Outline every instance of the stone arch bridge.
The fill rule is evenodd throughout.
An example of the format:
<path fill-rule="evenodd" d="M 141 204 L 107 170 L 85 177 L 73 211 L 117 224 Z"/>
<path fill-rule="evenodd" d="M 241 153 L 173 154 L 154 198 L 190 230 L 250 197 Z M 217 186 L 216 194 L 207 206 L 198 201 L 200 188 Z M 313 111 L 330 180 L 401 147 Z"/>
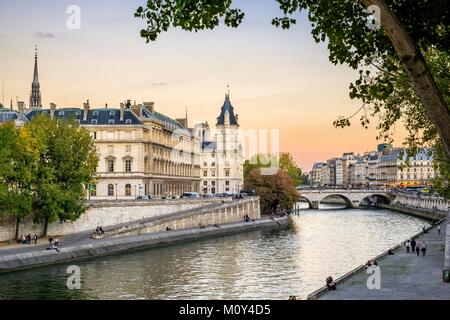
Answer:
<path fill-rule="evenodd" d="M 305 189 L 303 190 L 299 190 L 299 193 L 302 199 L 306 200 L 309 204 L 310 208 L 314 209 L 318 209 L 319 203 L 327 198 L 332 197 L 338 197 L 344 200 L 347 207 L 352 208 L 358 208 L 363 200 L 366 200 L 372 203 L 383 203 L 390 204 L 395 197 L 389 191 L 383 190 L 363 190 L 341 189 Z"/>

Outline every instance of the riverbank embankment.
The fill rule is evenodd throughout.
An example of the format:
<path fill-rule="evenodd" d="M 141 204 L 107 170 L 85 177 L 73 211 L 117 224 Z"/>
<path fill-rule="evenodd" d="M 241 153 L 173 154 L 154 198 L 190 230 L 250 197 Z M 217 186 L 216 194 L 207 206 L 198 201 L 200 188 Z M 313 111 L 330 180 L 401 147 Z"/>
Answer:
<path fill-rule="evenodd" d="M 54 250 L 47 250 L 41 246 L 36 247 L 30 246 L 25 250 L 23 249 L 17 253 L 12 250 L 0 250 L 0 272 L 12 271 L 45 265 L 73 261 L 84 258 L 89 258 L 128 252 L 141 249 L 180 243 L 214 237 L 224 236 L 233 234 L 273 228 L 277 229 L 288 226 L 290 222 L 289 217 L 284 217 L 272 219 L 266 218 L 248 222 L 237 222 L 221 225 L 217 227 L 211 226 L 203 228 L 192 228 L 146 234 L 146 235 L 118 237 L 103 239 L 93 239 L 84 233 L 81 240 L 72 242 L 70 246 L 62 246 L 58 252 Z"/>
<path fill-rule="evenodd" d="M 378 262 L 380 279 L 380 288 L 375 288 L 366 284 L 371 281 L 372 274 L 368 274 L 365 267 L 362 265 L 337 279 L 337 291 L 329 291 L 325 286 L 308 295 L 309 300 L 321 299 L 326 300 L 351 300 L 355 299 L 368 300 L 404 300 L 409 299 L 413 300 L 432 299 L 450 299 L 450 284 L 442 282 L 445 252 L 444 248 L 447 236 L 447 227 L 448 219 L 444 218 L 429 228 L 411 237 L 420 243 L 425 242 L 427 246 L 426 255 L 411 253 L 407 253 L 403 243 L 408 239 L 390 249 L 395 255 L 390 255 L 388 250 L 373 259 Z M 441 225 L 440 232 L 437 227 Z"/>

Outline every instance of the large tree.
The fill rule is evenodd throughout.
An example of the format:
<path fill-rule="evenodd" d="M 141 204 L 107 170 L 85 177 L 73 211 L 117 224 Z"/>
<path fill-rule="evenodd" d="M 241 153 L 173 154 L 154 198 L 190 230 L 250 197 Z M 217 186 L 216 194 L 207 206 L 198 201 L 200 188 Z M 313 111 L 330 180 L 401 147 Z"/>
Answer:
<path fill-rule="evenodd" d="M 303 183 L 305 178 L 302 172 L 301 168 L 299 168 L 291 154 L 286 152 L 283 152 L 278 155 L 264 154 L 259 154 L 254 156 L 249 160 L 244 161 L 244 179 L 247 178 L 254 169 L 259 169 L 263 168 L 267 169 L 273 167 L 271 168 L 275 168 L 274 172 L 270 171 L 271 174 L 276 174 L 279 168 L 280 169 L 287 173 L 290 177 L 294 186 L 298 186 Z"/>
<path fill-rule="evenodd" d="M 350 87 L 350 97 L 362 99 L 364 115 L 360 118 L 364 126 L 368 124 L 367 108 L 371 108 L 373 115 L 379 114 L 380 109 L 385 107 L 393 114 L 397 114 L 407 121 L 416 121 L 424 116 L 427 120 L 430 128 L 436 132 L 436 149 L 441 148 L 444 161 L 448 163 L 450 158 L 450 110 L 445 97 L 448 93 L 449 87 L 448 81 L 439 86 L 436 74 L 429 65 L 429 60 L 425 59 L 431 49 L 448 55 L 449 50 L 450 18 L 448 0 L 315 0 L 273 0 L 278 3 L 283 16 L 272 20 L 273 25 L 287 30 L 295 23 L 294 14 L 306 9 L 312 28 L 312 35 L 316 42 L 327 42 L 330 61 L 335 64 L 346 64 L 360 72 L 360 77 Z M 232 7 L 233 0 L 159 0 L 147 2 L 146 6 L 137 8 L 135 16 L 145 20 L 147 27 L 140 32 L 147 42 L 156 40 L 160 33 L 168 30 L 171 26 L 190 31 L 213 29 L 222 22 L 229 27 L 238 27 L 245 16 L 240 9 Z M 404 75 L 403 79 L 417 100 L 415 105 L 406 104 L 407 110 L 391 103 L 398 84 L 397 75 Z M 335 124 L 339 126 L 344 126 L 350 123 L 348 118 L 341 117 Z M 391 128 L 392 122 L 384 122 L 383 130 Z M 448 60 L 443 60 L 444 66 L 448 72 Z M 418 107 L 420 112 L 409 112 Z"/>
<path fill-rule="evenodd" d="M 75 221 L 86 209 L 86 187 L 94 178 L 98 162 L 97 150 L 88 131 L 81 127 L 73 120 L 68 121 L 51 119 L 47 116 L 38 116 L 25 126 L 37 139 L 39 147 L 39 164 L 36 182 L 34 186 L 33 209 L 35 223 L 44 223 L 43 236 L 47 236 L 48 224 L 57 221 Z"/>
<path fill-rule="evenodd" d="M 260 167 L 251 171 L 245 180 L 244 184 L 245 190 L 254 190 L 260 198 L 261 208 L 262 213 L 266 214 L 270 214 L 272 210 L 280 207 L 289 211 L 292 210 L 295 204 L 299 199 L 299 195 L 289 175 L 285 171 L 279 170 L 275 175 L 262 175 Z"/>
<path fill-rule="evenodd" d="M 36 142 L 28 130 L 16 128 L 13 122 L 6 122 L 0 126 L 0 212 L 7 215 L 14 217 L 16 221 L 15 236 L 16 241 L 19 237 L 19 229 L 20 223 L 24 218 L 32 213 L 32 186 L 35 180 L 36 169 L 38 164 L 38 155 Z"/>

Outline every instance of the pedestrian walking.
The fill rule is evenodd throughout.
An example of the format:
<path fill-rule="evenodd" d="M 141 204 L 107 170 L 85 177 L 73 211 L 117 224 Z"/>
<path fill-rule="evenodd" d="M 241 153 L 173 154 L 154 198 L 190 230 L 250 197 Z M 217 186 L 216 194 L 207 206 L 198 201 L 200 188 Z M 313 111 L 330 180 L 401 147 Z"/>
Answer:
<path fill-rule="evenodd" d="M 405 244 L 407 254 L 408 253 L 410 253 L 410 251 L 411 245 L 410 240 L 407 240 Z"/>
<path fill-rule="evenodd" d="M 416 253 L 418 257 L 420 254 L 420 242 L 417 242 L 416 247 Z"/>
<path fill-rule="evenodd" d="M 37 244 L 38 235 L 37 237 L 36 233 L 33 238 L 35 245 Z"/>
<path fill-rule="evenodd" d="M 440 225 L 437 226 L 438 233 L 440 236 L 441 232 L 441 228 Z"/>
<path fill-rule="evenodd" d="M 417 244 L 414 238 L 413 240 L 412 238 L 411 243 L 411 249 L 412 253 L 414 253 L 416 249 L 416 244 Z"/>
<path fill-rule="evenodd" d="M 425 241 L 423 241 L 421 247 L 422 252 L 422 256 L 425 256 L 426 254 L 426 249 L 427 247 Z"/>

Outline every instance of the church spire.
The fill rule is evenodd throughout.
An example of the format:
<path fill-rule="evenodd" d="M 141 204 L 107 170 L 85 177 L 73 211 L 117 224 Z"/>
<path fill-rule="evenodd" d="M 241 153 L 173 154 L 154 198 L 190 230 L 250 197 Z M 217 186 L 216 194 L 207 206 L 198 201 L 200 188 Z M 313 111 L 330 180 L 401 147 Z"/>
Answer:
<path fill-rule="evenodd" d="M 38 60 L 37 50 L 37 46 L 35 46 L 35 57 L 34 70 L 32 86 L 32 90 L 30 96 L 30 102 L 29 107 L 32 108 L 42 108 L 41 99 L 40 86 L 38 76 L 38 65 L 37 58 Z"/>

